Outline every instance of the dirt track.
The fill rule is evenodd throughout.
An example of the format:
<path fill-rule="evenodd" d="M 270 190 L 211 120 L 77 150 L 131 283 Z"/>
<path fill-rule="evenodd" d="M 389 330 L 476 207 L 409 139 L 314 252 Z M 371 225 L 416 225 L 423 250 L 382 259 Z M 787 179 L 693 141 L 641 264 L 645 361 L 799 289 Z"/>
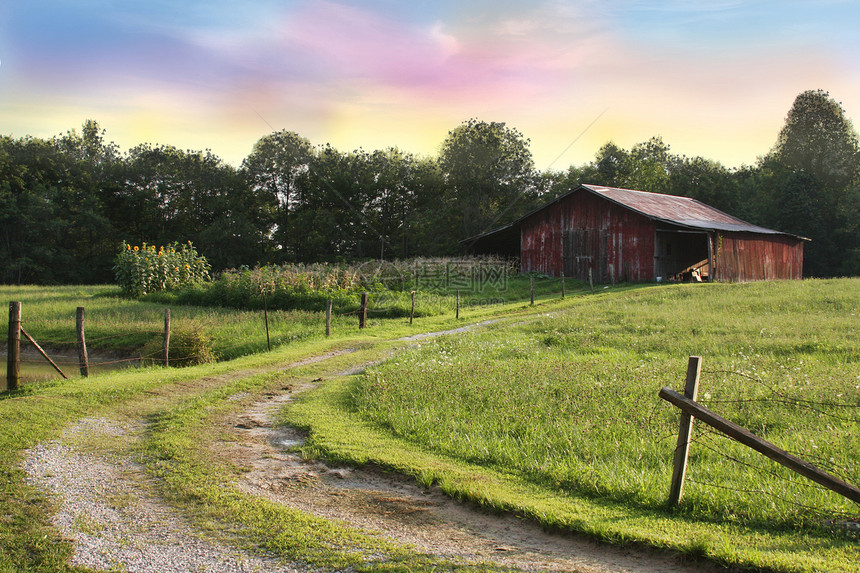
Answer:
<path fill-rule="evenodd" d="M 435 488 L 427 489 L 410 479 L 374 468 L 340 468 L 303 460 L 293 451 L 304 438 L 292 428 L 273 427 L 274 412 L 315 383 L 305 383 L 283 388 L 224 420 L 216 435 L 226 436 L 212 448 L 213 455 L 224 456 L 244 470 L 238 486 L 246 492 L 320 516 L 338 520 L 358 528 L 375 531 L 397 542 L 413 546 L 421 552 L 466 562 L 489 562 L 530 571 L 623 572 L 632 573 L 726 571 L 708 564 L 686 562 L 675 556 L 638 547 L 618 547 L 601 544 L 579 536 L 547 533 L 534 523 L 518 517 L 485 512 L 471 504 L 454 501 Z M 204 539 L 173 508 L 156 496 L 152 481 L 129 453 L 145 427 L 142 420 L 85 419 L 68 429 L 61 440 L 29 450 L 25 464 L 31 483 L 56 495 L 59 508 L 52 521 L 75 545 L 74 563 L 100 569 L 172 572 L 195 570 L 208 571 L 267 571 L 288 572 L 302 570 L 302 565 L 285 565 L 218 544 L 218 540 Z M 324 361 L 351 351 L 343 350 L 312 357 L 277 369 L 281 370 Z M 347 374 L 333 371 L 329 377 Z"/>

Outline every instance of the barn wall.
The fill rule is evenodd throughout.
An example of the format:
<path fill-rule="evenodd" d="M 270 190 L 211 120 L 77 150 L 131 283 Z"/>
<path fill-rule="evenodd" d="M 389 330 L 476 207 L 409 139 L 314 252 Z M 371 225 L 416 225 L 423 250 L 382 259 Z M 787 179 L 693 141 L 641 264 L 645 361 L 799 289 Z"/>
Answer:
<path fill-rule="evenodd" d="M 523 221 L 521 227 L 521 272 L 535 271 L 552 276 L 560 276 L 567 255 L 566 276 L 587 281 L 587 269 L 591 268 L 595 282 L 608 282 L 613 278 L 620 281 L 649 281 L 654 279 L 654 256 L 655 224 L 649 219 L 585 190 L 581 190 L 535 213 Z"/>
<path fill-rule="evenodd" d="M 741 282 L 762 280 L 801 279 L 803 264 L 803 240 L 781 235 L 758 235 L 750 233 L 719 233 L 714 244 L 715 262 L 715 280 L 727 282 Z"/>
<path fill-rule="evenodd" d="M 520 246 L 521 272 L 536 272 L 552 276 L 560 276 L 562 269 L 562 258 L 561 211 L 559 203 L 553 203 L 546 208 L 525 219 L 521 224 L 521 242 Z"/>

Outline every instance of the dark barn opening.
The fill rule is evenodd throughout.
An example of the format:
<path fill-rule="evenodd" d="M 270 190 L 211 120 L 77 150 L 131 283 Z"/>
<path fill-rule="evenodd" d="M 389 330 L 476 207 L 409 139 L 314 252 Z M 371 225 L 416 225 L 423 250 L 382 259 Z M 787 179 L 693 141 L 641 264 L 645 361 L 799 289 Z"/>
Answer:
<path fill-rule="evenodd" d="M 704 232 L 658 228 L 656 232 L 655 253 L 655 278 L 658 282 L 665 281 L 705 281 L 710 279 L 709 235 Z"/>

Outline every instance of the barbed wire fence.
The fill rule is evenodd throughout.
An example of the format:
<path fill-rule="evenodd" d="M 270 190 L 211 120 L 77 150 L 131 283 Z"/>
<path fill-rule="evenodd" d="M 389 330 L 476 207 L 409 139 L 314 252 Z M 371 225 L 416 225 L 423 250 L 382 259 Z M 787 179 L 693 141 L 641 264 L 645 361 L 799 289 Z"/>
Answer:
<path fill-rule="evenodd" d="M 722 431 L 696 419 L 693 413 L 695 423 L 689 445 L 699 458 L 710 457 L 722 460 L 718 465 L 723 468 L 719 476 L 707 475 L 706 467 L 714 468 L 714 464 L 691 464 L 689 475 L 681 478 L 694 485 L 699 500 L 721 491 L 726 514 L 737 513 L 745 504 L 769 507 L 774 521 L 796 522 L 798 520 L 848 524 L 851 531 L 860 530 L 860 508 L 834 501 L 833 488 L 814 482 L 809 478 L 762 456 L 757 456 L 749 449 Z M 763 377 L 732 370 L 703 370 L 701 374 L 714 375 L 742 380 L 738 387 L 755 388 L 753 396 L 699 397 L 695 400 L 708 409 L 718 410 L 729 418 L 739 416 L 745 406 L 756 406 L 759 416 L 747 415 L 747 423 L 753 425 L 762 435 L 767 435 L 768 420 L 791 420 L 790 424 L 801 432 L 803 428 L 822 427 L 831 434 L 855 432 L 860 419 L 860 404 L 836 398 L 830 399 L 802 394 L 801 390 L 788 391 Z M 856 484 L 860 484 L 860 461 L 856 451 L 841 451 L 832 443 L 804 449 L 797 446 L 783 446 L 786 453 L 843 482 L 855 492 L 838 493 L 856 502 Z M 782 435 L 774 438 L 781 442 L 802 440 L 802 432 L 799 438 L 791 440 Z M 676 434 L 658 437 L 659 441 L 676 439 Z"/>

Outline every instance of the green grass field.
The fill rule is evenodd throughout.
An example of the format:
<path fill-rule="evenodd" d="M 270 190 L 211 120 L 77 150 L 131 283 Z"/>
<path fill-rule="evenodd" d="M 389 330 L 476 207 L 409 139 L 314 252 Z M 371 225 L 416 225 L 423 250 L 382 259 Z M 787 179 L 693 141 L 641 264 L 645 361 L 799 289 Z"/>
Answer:
<path fill-rule="evenodd" d="M 681 285 L 589 299 L 565 312 L 546 316 L 514 326 L 490 326 L 480 334 L 432 340 L 371 371 L 353 385 L 354 408 L 370 420 L 421 447 L 473 463 L 516 472 L 535 483 L 556 490 L 656 509 L 665 503 L 679 412 L 656 396 L 662 385 L 682 390 L 688 355 L 704 356 L 699 401 L 772 442 L 823 467 L 851 483 L 860 483 L 860 348 L 856 339 L 860 322 L 859 281 L 806 281 L 739 285 Z M 825 520 L 858 517 L 857 505 L 790 474 L 752 451 L 701 428 L 692 449 L 689 480 L 682 511 L 688 517 L 779 527 L 813 526 Z"/>
<path fill-rule="evenodd" d="M 176 305 L 168 292 L 139 301 L 122 297 L 118 287 L 108 285 L 43 287 L 0 285 L 0 301 L 21 301 L 23 326 L 42 346 L 60 350 L 74 349 L 76 342 L 76 307 L 85 307 L 85 329 L 88 348 L 132 358 L 160 358 L 163 335 L 164 308 L 171 308 L 171 355 L 175 357 L 204 355 L 221 361 L 266 350 L 267 344 L 262 299 L 249 301 L 250 309 L 209 306 Z M 320 339 L 325 336 L 324 312 L 305 310 L 269 310 L 268 315 L 270 344 L 276 346 Z M 487 289 L 463 288 L 461 295 L 462 318 L 494 312 L 507 305 L 530 300 L 528 277 L 510 277 L 503 285 Z M 407 320 L 411 301 L 409 293 L 385 291 L 370 294 L 368 315 L 369 327 L 387 329 Z M 454 292 L 420 292 L 416 293 L 416 318 L 424 325 L 433 317 L 444 320 L 455 315 L 456 299 Z M 333 314 L 332 329 L 335 336 L 356 334 L 358 327 L 358 310 L 351 309 Z M 536 281 L 535 296 L 537 301 L 555 298 L 561 294 L 559 280 Z M 586 291 L 583 284 L 568 279 L 567 290 L 572 296 Z M 8 314 L 5 310 L 1 319 L 6 324 Z"/>
<path fill-rule="evenodd" d="M 308 451 L 346 461 L 387 464 L 418 477 L 447 485 L 452 495 L 468 497 L 500 509 L 522 511 L 549 526 L 587 532 L 607 540 L 638 539 L 706 555 L 725 563 L 788 570 L 852 571 L 858 557 L 856 534 L 833 523 L 860 520 L 857 505 L 796 475 L 699 424 L 695 429 L 684 499 L 677 512 L 666 508 L 679 412 L 656 396 L 662 385 L 682 390 L 688 355 L 704 357 L 699 401 L 766 439 L 853 484 L 860 484 L 860 348 L 856 342 L 860 319 L 860 280 L 838 280 L 742 284 L 674 285 L 581 297 L 562 311 L 547 312 L 535 318 L 491 325 L 477 333 L 428 340 L 334 389 L 319 392 L 286 418 L 315 430 Z M 517 494 L 476 490 L 471 476 L 500 476 Z M 365 430 L 361 438 L 334 429 L 334 419 L 347 417 Z M 434 459 L 406 462 L 411 452 Z M 606 520 L 607 507 L 624 515 Z"/>
<path fill-rule="evenodd" d="M 400 471 L 491 508 L 519 513 L 553 528 L 578 531 L 613 543 L 638 542 L 738 566 L 781 571 L 855 571 L 860 557 L 857 535 L 832 523 L 859 519 L 858 506 L 697 425 L 683 503 L 675 512 L 665 508 L 679 412 L 656 396 L 661 385 L 682 389 L 688 355 L 704 356 L 699 400 L 724 416 L 854 484 L 860 484 L 858 423 L 860 404 L 860 279 L 768 283 L 647 286 L 570 290 L 566 301 L 557 300 L 557 281 L 539 281 L 536 307 L 528 305 L 527 278 L 511 287 L 507 305 L 465 307 L 459 322 L 449 313 L 417 320 L 371 318 L 369 329 L 359 332 L 354 314 L 338 318 L 333 339 L 324 341 L 320 313 L 307 313 L 308 321 L 294 320 L 295 338 L 279 338 L 275 350 L 217 364 L 167 370 L 156 368 L 77 381 L 32 384 L 23 392 L 0 400 L 0 422 L 17 430 L 0 435 L 0 497 L 8 509 L 0 528 L 0 566 L 59 571 L 69 551 L 46 521 L 51 505 L 43 496 L 21 484 L 20 451 L 52 437 L 80 416 L 132 411 L 156 422 L 144 445 L 151 471 L 163 479 L 166 494 L 188 512 L 213 525 L 246 524 L 252 543 L 324 567 L 353 565 L 351 551 L 387 552 L 407 570 L 435 570 L 437 563 L 396 548 L 383 548 L 349 530 L 328 527 L 319 545 L 312 539 L 320 524 L 236 494 L 234 469 L 213 464 L 207 456 L 209 420 L 243 405 L 228 398 L 245 391 L 249 400 L 293 377 L 316 378 L 329 369 L 391 356 L 361 375 L 330 380 L 282 412 L 283 421 L 309 429 L 306 453 L 358 464 L 370 462 Z M 88 307 L 88 336 L 109 340 L 136 329 L 128 349 L 159 329 L 164 305 L 127 301 L 104 293 L 105 287 L 0 288 L 0 295 L 24 303 L 25 328 L 46 338 L 74 325 L 74 307 Z M 216 349 L 237 346 L 236 336 L 247 338 L 242 354 L 266 347 L 259 312 L 173 306 L 173 314 L 208 332 Z M 363 349 L 328 366 L 322 364 L 281 375 L 267 370 L 294 359 L 346 345 Z M 401 336 L 456 326 L 489 318 L 498 321 L 470 333 L 406 342 L 390 342 Z M 276 521 L 279 538 L 256 526 L 261 511 Z M 218 387 L 217 376 L 241 370 L 258 371 Z"/>

